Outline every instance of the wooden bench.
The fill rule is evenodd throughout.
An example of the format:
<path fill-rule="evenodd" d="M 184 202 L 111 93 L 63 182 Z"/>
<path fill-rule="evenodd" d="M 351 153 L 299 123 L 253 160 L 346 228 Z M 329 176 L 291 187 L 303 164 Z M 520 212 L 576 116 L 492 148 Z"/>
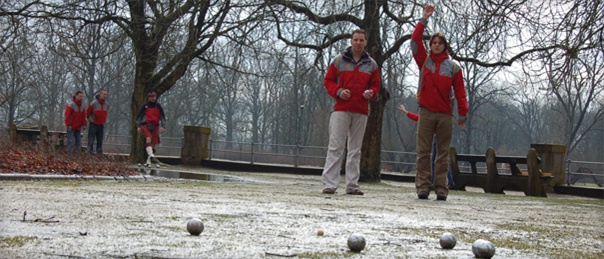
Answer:
<path fill-rule="evenodd" d="M 504 193 L 504 190 L 517 190 L 522 191 L 528 196 L 534 196 L 547 197 L 546 190 L 549 181 L 554 178 L 551 174 L 543 173 L 540 168 L 540 160 L 535 149 L 530 149 L 526 157 L 516 156 L 496 156 L 493 148 L 489 148 L 484 156 L 480 155 L 457 154 L 456 149 L 452 146 L 449 151 L 449 162 L 455 183 L 452 190 L 465 190 L 466 186 L 478 187 L 483 189 L 487 193 Z M 509 166 L 510 174 L 499 174 L 497 164 L 506 164 Z M 460 171 L 458 162 L 468 162 L 470 165 L 470 172 Z M 486 163 L 486 174 L 477 172 L 477 163 Z M 520 164 L 527 164 L 527 172 L 522 172 L 518 166 Z"/>
<path fill-rule="evenodd" d="M 10 127 L 10 138 L 13 143 L 31 142 L 36 144 L 41 143 L 45 147 L 52 147 L 56 149 L 65 146 L 66 141 L 66 132 L 62 131 L 49 131 L 47 126 L 43 126 L 39 128 L 34 128 L 30 127 L 24 128 L 17 127 L 14 123 Z"/>

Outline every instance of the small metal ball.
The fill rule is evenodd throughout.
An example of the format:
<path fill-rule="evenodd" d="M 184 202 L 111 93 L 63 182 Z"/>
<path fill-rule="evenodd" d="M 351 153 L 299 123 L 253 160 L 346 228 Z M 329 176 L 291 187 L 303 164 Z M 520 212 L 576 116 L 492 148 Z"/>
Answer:
<path fill-rule="evenodd" d="M 473 243 L 472 247 L 472 251 L 477 258 L 484 258 L 489 259 L 493 257 L 495 253 L 496 248 L 495 247 L 491 242 L 483 239 L 478 239 Z"/>
<path fill-rule="evenodd" d="M 444 233 L 443 233 L 439 240 L 440 244 L 440 246 L 444 249 L 453 249 L 455 246 L 457 241 L 455 236 L 452 233 L 446 232 Z"/>
<path fill-rule="evenodd" d="M 348 239 L 347 244 L 351 251 L 355 252 L 359 252 L 365 248 L 366 244 L 365 238 L 362 235 L 358 234 L 352 234 Z"/>
<path fill-rule="evenodd" d="M 203 223 L 200 219 L 196 218 L 192 218 L 194 219 L 189 220 L 187 224 L 187 231 L 192 235 L 199 235 L 203 232 L 204 228 L 204 224 Z"/>

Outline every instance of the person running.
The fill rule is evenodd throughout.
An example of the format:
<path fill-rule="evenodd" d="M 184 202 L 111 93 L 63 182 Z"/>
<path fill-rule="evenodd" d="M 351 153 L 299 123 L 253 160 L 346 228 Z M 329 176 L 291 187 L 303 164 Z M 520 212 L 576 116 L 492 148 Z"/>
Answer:
<path fill-rule="evenodd" d="M 157 101 L 157 93 L 154 91 L 150 91 L 147 96 L 147 101 L 141 108 L 137 116 L 137 132 L 145 137 L 145 149 L 147 153 L 147 159 L 144 167 L 150 167 L 152 162 L 159 168 L 159 162 L 155 156 L 156 147 L 160 142 L 160 134 L 165 131 L 165 117 L 163 108 Z"/>

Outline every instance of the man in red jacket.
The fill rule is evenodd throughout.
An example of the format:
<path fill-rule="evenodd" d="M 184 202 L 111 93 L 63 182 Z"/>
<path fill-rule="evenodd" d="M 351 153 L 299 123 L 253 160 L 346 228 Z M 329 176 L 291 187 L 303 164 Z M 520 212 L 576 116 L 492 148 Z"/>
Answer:
<path fill-rule="evenodd" d="M 95 100 L 89 104 L 87 111 L 87 116 L 90 123 L 89 125 L 88 138 L 88 150 L 90 154 L 103 155 L 102 147 L 103 143 L 104 127 L 107 117 L 109 109 L 109 105 L 106 101 L 107 97 L 107 92 L 105 89 L 101 89 Z M 94 143 L 96 139 L 96 149 L 94 149 Z"/>
<path fill-rule="evenodd" d="M 87 124 L 86 121 L 86 111 L 82 104 L 83 97 L 83 93 L 81 91 L 77 91 L 73 97 L 71 102 L 66 106 L 65 115 L 65 120 L 67 140 L 67 150 L 70 155 L 74 155 L 74 149 L 78 151 L 82 147 L 81 140 L 81 131 L 85 129 Z M 75 141 L 75 147 L 74 144 L 74 139 Z"/>
<path fill-rule="evenodd" d="M 334 110 L 330 116 L 329 131 L 329 141 L 328 150 L 322 176 L 323 188 L 322 192 L 326 194 L 334 194 L 338 186 L 344 150 L 347 148 L 347 156 L 345 170 L 346 174 L 346 193 L 353 195 L 364 195 L 358 184 L 360 173 L 360 161 L 362 142 L 364 136 L 369 110 L 369 100 L 377 98 L 380 86 L 380 70 L 375 60 L 373 60 L 365 50 L 367 43 L 367 34 L 364 30 L 359 29 L 352 31 L 351 46 L 333 59 L 324 78 L 324 84 L 328 94 L 336 100 Z"/>
<path fill-rule="evenodd" d="M 159 168 L 159 162 L 154 154 L 156 151 L 156 147 L 160 142 L 160 133 L 163 133 L 165 129 L 165 117 L 163 108 L 157 101 L 157 95 L 155 91 L 150 91 L 147 97 L 147 101 L 139 111 L 137 118 L 137 132 L 142 133 L 145 139 L 145 149 L 148 156 L 145 165 L 146 167 L 150 167 L 151 163 L 155 163 Z"/>
<path fill-rule="evenodd" d="M 434 179 L 433 186 L 437 196 L 437 200 L 446 200 L 448 195 L 447 179 L 448 165 L 448 150 L 452 139 L 453 121 L 451 100 L 452 90 L 457 100 L 459 118 L 457 123 L 461 126 L 465 125 L 468 109 L 462 72 L 458 64 L 449 58 L 448 52 L 449 46 L 443 34 L 437 31 L 429 40 L 430 52 L 426 50 L 423 40 L 423 34 L 429 18 L 433 13 L 435 9 L 433 5 L 428 5 L 424 10 L 423 15 L 412 34 L 411 48 L 414 60 L 420 69 L 420 77 L 418 89 L 419 115 L 417 130 L 417 170 L 415 183 L 418 199 L 428 199 L 432 185 L 431 174 L 430 157 L 432 142 L 435 136 L 437 143 L 437 155 L 434 168 Z"/>

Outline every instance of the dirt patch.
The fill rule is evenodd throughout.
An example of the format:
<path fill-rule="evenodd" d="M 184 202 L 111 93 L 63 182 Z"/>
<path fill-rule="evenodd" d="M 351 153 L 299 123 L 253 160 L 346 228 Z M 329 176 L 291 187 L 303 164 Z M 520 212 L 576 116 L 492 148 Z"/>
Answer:
<path fill-rule="evenodd" d="M 341 189 L 334 195 L 321 194 L 321 177 L 271 173 L 248 173 L 219 171 L 202 168 L 169 168 L 173 170 L 237 176 L 248 180 L 243 182 L 215 182 L 161 178 L 148 176 L 104 181 L 96 180 L 38 181 L 0 181 L 0 257 L 9 258 L 72 257 L 99 258 L 268 258 L 286 257 L 311 258 L 383 258 L 410 257 L 473 258 L 471 244 L 478 239 L 490 240 L 496 247 L 495 258 L 602 258 L 604 254 L 604 204 L 602 200 L 550 194 L 548 198 L 529 197 L 516 193 L 507 195 L 452 191 L 447 202 L 436 201 L 433 193 L 428 200 L 417 200 L 412 184 L 386 181 L 376 184 L 361 184 L 365 196 L 345 195 Z M 360 253 L 350 252 L 346 238 L 355 233 L 364 235 L 368 246 Z M 206 227 L 201 236 L 192 236 L 185 229 L 190 218 L 200 218 Z M 456 235 L 457 244 L 453 250 L 442 250 L 439 245 L 439 238 L 445 231 Z"/>

